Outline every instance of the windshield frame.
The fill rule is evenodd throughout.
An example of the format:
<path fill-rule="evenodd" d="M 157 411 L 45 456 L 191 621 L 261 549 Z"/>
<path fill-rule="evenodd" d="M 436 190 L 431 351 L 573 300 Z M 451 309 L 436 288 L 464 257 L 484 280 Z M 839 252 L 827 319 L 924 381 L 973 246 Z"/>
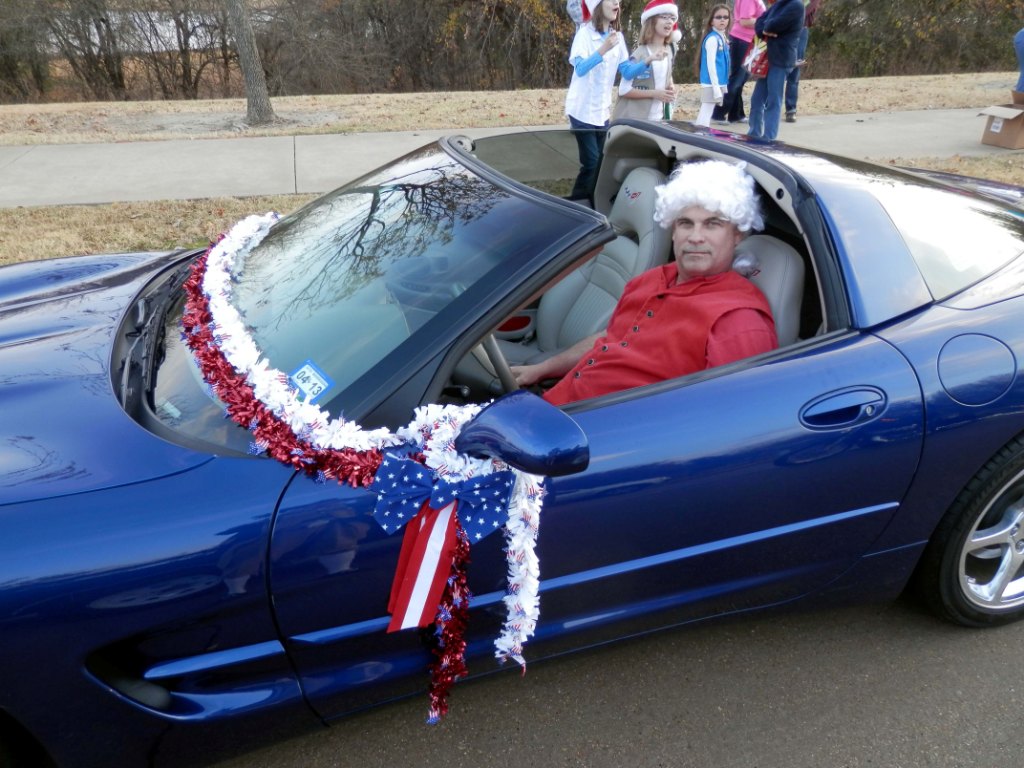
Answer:
<path fill-rule="evenodd" d="M 615 237 L 615 231 L 604 215 L 592 209 L 553 195 L 505 175 L 481 160 L 473 152 L 471 143 L 459 135 L 441 138 L 433 147 L 456 160 L 468 170 L 516 200 L 524 201 L 543 210 L 556 211 L 566 216 L 567 228 L 544 248 L 506 274 L 502 281 L 491 284 L 488 291 L 476 290 L 461 316 L 436 338 L 432 348 L 409 349 L 410 357 L 400 360 L 399 354 L 392 354 L 358 380 L 347 391 L 346 411 L 370 428 L 403 422 L 414 407 L 429 402 L 437 402 L 457 361 L 499 324 L 593 254 L 595 250 Z"/>

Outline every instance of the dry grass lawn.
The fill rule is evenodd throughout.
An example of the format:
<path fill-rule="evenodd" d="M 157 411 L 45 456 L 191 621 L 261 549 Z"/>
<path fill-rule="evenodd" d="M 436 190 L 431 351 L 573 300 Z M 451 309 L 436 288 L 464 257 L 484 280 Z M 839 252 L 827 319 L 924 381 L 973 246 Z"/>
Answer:
<path fill-rule="evenodd" d="M 244 125 L 245 101 L 240 99 L 222 100 L 24 105 L 0 105 L 0 144 L 76 143 L 193 138 L 219 138 L 232 135 L 278 135 L 503 126 L 535 126 L 563 124 L 564 89 L 514 91 L 337 95 L 285 97 L 272 99 L 279 122 L 268 127 L 250 128 Z M 874 112 L 982 107 L 1007 101 L 1018 74 L 1010 72 L 906 77 L 887 77 L 848 79 L 802 79 L 799 109 L 805 115 L 869 113 Z M 696 84 L 681 85 L 680 105 L 696 104 L 699 98 Z"/>
<path fill-rule="evenodd" d="M 15 105 L 0 105 L 0 144 L 79 143 L 222 137 L 234 135 L 285 135 L 332 132 L 390 131 L 442 128 L 563 124 L 564 89 L 501 92 L 473 92 L 285 97 L 272 100 L 279 122 L 264 128 L 244 126 L 245 104 L 243 100 Z M 79 253 L 167 249 L 206 242 L 244 215 L 256 211 L 277 210 L 285 214 L 310 199 L 309 195 L 251 198 L 0 209 L 0 264 Z M 801 83 L 800 112 L 804 115 L 982 107 L 1006 101 L 1018 74 L 1009 72 L 935 76 L 821 80 L 807 78 Z M 1024 185 L 1024 152 L 1010 152 L 986 157 L 896 158 L 895 163 L 942 170 Z M 696 85 L 682 85 L 681 105 L 697 101 Z"/>
<path fill-rule="evenodd" d="M 46 206 L 0 209 L 0 265 L 65 255 L 153 250 L 171 250 L 184 247 L 205 245 L 240 219 L 255 212 L 278 211 L 283 213 L 294 210 L 315 195 L 278 195 L 246 198 L 219 198 L 146 202 L 130 202 L 84 206 Z"/>

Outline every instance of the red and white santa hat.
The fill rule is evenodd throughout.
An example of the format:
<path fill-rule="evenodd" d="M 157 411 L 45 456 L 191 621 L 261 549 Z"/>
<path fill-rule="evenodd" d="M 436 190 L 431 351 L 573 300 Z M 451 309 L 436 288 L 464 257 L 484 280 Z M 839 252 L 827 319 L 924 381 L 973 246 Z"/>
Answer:
<path fill-rule="evenodd" d="M 581 10 L 583 22 L 589 21 L 592 17 L 593 12 L 601 1 L 602 0 L 583 0 Z"/>
<path fill-rule="evenodd" d="M 671 0 L 650 0 L 641 14 L 641 23 L 646 22 L 650 18 L 662 15 L 673 15 L 677 21 L 679 17 L 678 6 Z M 678 27 L 678 23 L 674 23 L 671 39 L 673 43 L 678 43 L 681 39 L 681 33 Z"/>

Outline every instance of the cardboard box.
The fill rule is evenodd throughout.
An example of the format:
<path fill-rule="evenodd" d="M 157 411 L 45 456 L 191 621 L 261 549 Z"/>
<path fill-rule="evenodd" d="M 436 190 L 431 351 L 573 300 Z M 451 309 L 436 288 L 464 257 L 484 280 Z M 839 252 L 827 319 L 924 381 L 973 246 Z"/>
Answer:
<path fill-rule="evenodd" d="M 981 143 L 1011 149 L 1019 149 L 1024 148 L 1024 101 L 1016 104 L 992 106 L 987 108 L 978 113 L 989 117 L 982 138 Z"/>
<path fill-rule="evenodd" d="M 1020 104 L 1024 105 L 1024 91 L 1019 91 L 1014 90 L 1011 91 L 1012 99 L 1013 104 Z"/>

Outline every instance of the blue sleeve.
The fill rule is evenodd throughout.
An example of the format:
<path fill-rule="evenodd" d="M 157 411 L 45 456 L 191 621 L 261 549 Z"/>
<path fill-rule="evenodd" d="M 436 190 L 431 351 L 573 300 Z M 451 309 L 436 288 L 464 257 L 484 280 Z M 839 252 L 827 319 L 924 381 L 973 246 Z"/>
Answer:
<path fill-rule="evenodd" d="M 634 62 L 630 60 L 620 64 L 618 69 L 623 79 L 633 80 L 640 75 L 647 69 L 648 65 L 642 61 Z"/>
<path fill-rule="evenodd" d="M 584 76 L 595 67 L 602 62 L 603 58 L 600 53 L 596 52 L 586 59 L 577 58 L 574 63 L 574 68 L 577 75 Z"/>

